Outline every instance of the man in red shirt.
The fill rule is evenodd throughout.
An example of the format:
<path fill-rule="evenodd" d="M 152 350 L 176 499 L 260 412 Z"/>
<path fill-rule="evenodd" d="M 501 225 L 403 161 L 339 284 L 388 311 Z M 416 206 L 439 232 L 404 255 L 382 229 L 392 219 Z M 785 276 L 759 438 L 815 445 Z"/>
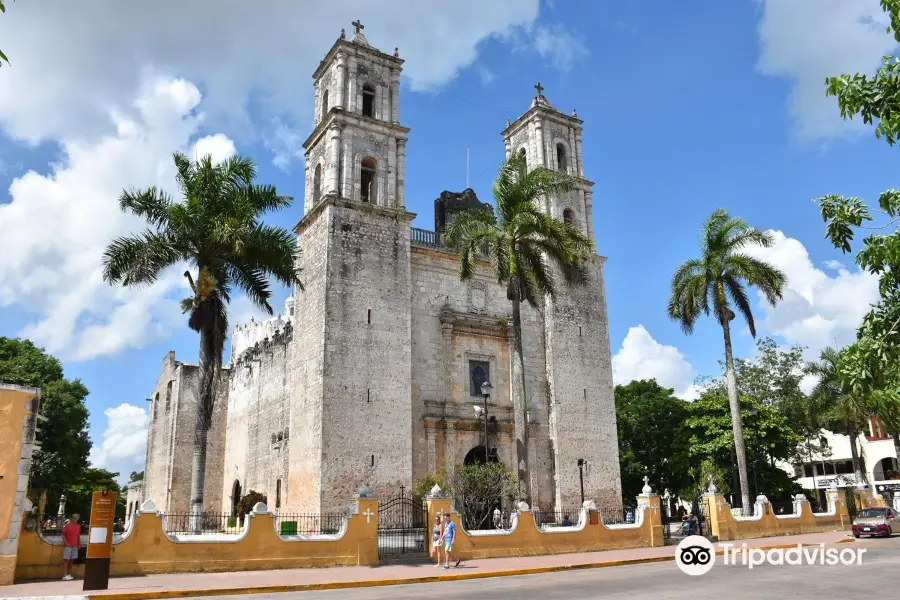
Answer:
<path fill-rule="evenodd" d="M 71 572 L 73 563 L 77 558 L 80 545 L 80 541 L 81 527 L 79 523 L 80 516 L 76 513 L 67 521 L 63 528 L 63 557 L 65 568 L 64 581 L 69 581 L 73 579 Z"/>

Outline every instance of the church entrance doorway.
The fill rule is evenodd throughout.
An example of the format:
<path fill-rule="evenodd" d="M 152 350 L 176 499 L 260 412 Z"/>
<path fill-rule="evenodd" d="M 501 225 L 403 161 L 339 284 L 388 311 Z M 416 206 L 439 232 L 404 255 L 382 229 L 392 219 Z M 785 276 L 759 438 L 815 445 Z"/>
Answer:
<path fill-rule="evenodd" d="M 415 500 L 405 487 L 401 486 L 399 495 L 392 497 L 378 507 L 378 535 L 379 557 L 419 554 L 425 553 L 426 527 L 426 512 L 424 504 L 421 500 Z"/>

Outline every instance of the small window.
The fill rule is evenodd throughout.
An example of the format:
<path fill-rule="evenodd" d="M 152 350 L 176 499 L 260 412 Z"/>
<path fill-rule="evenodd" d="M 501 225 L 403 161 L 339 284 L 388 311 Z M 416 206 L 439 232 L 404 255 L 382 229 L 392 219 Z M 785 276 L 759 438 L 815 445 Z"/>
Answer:
<path fill-rule="evenodd" d="M 375 118 L 375 88 L 370 84 L 364 84 L 362 91 L 362 115 L 368 117 Z"/>
<path fill-rule="evenodd" d="M 166 393 L 166 397 L 165 410 L 167 414 L 170 410 L 172 391 L 173 385 L 173 381 L 169 381 L 167 385 Z"/>
<path fill-rule="evenodd" d="M 521 148 L 518 154 L 520 159 L 526 166 L 527 168 L 527 159 L 526 150 L 525 148 Z"/>
<path fill-rule="evenodd" d="M 559 171 L 567 171 L 567 158 L 565 146 L 561 143 L 558 143 L 556 147 L 557 161 L 557 166 Z"/>
<path fill-rule="evenodd" d="M 312 200 L 314 204 L 318 202 L 321 197 L 322 173 L 322 169 L 321 164 L 317 164 L 314 172 L 313 185 L 313 196 Z"/>
<path fill-rule="evenodd" d="M 322 99 L 322 103 L 321 118 L 324 118 L 328 112 L 329 108 L 329 92 L 327 89 L 323 92 Z"/>
<path fill-rule="evenodd" d="M 152 413 L 153 411 L 153 419 L 155 420 L 158 414 L 158 408 L 159 400 L 160 396 L 159 393 L 156 393 L 153 404 Z"/>
<path fill-rule="evenodd" d="M 277 509 L 281 507 L 281 492 L 282 482 L 279 478 L 276 482 L 276 489 L 275 508 Z"/>
<path fill-rule="evenodd" d="M 571 227 L 575 227 L 575 218 L 574 211 L 570 208 L 566 208 L 563 212 L 563 221 Z"/>
<path fill-rule="evenodd" d="M 488 361 L 479 361 L 471 360 L 469 364 L 470 395 L 474 397 L 482 397 L 481 386 L 485 381 L 490 381 L 490 366 Z"/>
<path fill-rule="evenodd" d="M 374 158 L 368 157 L 364 157 L 361 162 L 360 185 L 361 183 L 360 195 L 362 202 L 376 203 L 377 164 Z"/>

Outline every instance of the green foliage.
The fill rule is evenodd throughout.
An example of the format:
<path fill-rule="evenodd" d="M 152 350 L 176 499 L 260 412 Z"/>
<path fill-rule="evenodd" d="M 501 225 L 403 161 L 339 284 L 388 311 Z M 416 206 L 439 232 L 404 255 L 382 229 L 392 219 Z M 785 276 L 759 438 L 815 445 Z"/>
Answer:
<path fill-rule="evenodd" d="M 528 301 L 533 307 L 541 306 L 545 295 L 555 295 L 556 285 L 549 265 L 558 267 L 567 282 L 574 283 L 584 282 L 583 260 L 594 250 L 593 242 L 579 230 L 542 212 L 539 207 L 544 198 L 562 195 L 575 188 L 575 180 L 565 173 L 540 167 L 528 171 L 524 159 L 514 153 L 501 167 L 493 188 L 497 217 L 488 211 L 457 213 L 449 224 L 445 235 L 448 245 L 460 248 L 460 277 L 465 280 L 474 276 L 477 259 L 486 249 L 499 283 L 504 285 L 512 283 L 517 299 Z"/>
<path fill-rule="evenodd" d="M 8 65 L 9 63 L 7 56 L 0 49 L 0 66 L 2 66 L 2 62 L 7 62 Z M 0 0 L 0 13 L 5 13 L 5 6 L 3 0 Z"/>
<path fill-rule="evenodd" d="M 78 513 L 82 518 L 82 522 L 88 522 L 90 511 L 93 492 L 106 489 L 117 494 L 117 499 L 115 513 L 115 518 L 124 518 L 126 511 L 125 495 L 122 489 L 116 481 L 118 474 L 104 469 L 89 467 L 80 472 L 77 482 L 68 487 L 65 492 L 67 497 L 66 510 L 68 514 Z M 47 504 L 52 508 L 56 504 Z M 48 513 L 56 511 L 48 510 Z"/>
<path fill-rule="evenodd" d="M 416 481 L 413 487 L 412 496 L 415 502 L 421 502 L 430 492 L 434 485 L 438 485 L 443 492 L 450 492 L 450 486 L 445 468 L 441 467 L 436 473 L 431 473 Z"/>
<path fill-rule="evenodd" d="M 41 489 L 47 491 L 47 506 L 56 506 L 62 493 L 68 493 L 69 488 L 78 482 L 87 468 L 91 443 L 87 433 L 88 413 L 85 400 L 89 392 L 80 380 L 64 380 L 61 362 L 27 340 L 0 337 L 0 381 L 42 389 L 38 413 L 47 419 L 39 423 L 35 439 L 41 447 L 33 453 L 32 473 L 30 479 L 31 498 L 37 504 Z"/>
<path fill-rule="evenodd" d="M 246 495 L 242 496 L 237 505 L 237 510 L 238 516 L 241 520 L 246 515 L 250 513 L 255 505 L 260 502 L 267 504 L 267 496 L 253 490 L 250 490 Z"/>
<path fill-rule="evenodd" d="M 142 481 L 144 478 L 144 471 L 140 471 L 142 472 L 131 472 L 129 478 L 128 483 L 134 483 L 132 482 Z"/>
<path fill-rule="evenodd" d="M 706 390 L 697 401 L 687 404 L 687 416 L 679 433 L 678 446 L 689 464 L 688 471 L 694 483 L 689 489 L 680 491 L 686 496 L 692 496 L 698 487 L 706 487 L 710 473 L 724 484 L 724 473 L 733 473 L 733 458 L 734 440 L 728 399 L 722 390 Z M 796 433 L 787 420 L 775 407 L 755 403 L 748 398 L 743 398 L 741 416 L 744 426 L 744 435 L 751 472 L 755 474 L 757 483 L 757 492 L 776 497 L 794 493 L 799 490 L 788 474 L 774 464 L 778 460 L 791 460 L 802 438 Z"/>
<path fill-rule="evenodd" d="M 457 465 L 450 482 L 450 491 L 456 500 L 457 507 L 461 507 L 464 527 L 468 530 L 488 529 L 493 508 L 501 504 L 511 505 L 515 498 L 518 485 L 516 474 L 500 462 L 490 462 L 486 464 Z"/>
<path fill-rule="evenodd" d="M 615 387 L 615 399 L 623 498 L 628 500 L 640 494 L 644 476 L 648 476 L 651 487 L 659 493 L 669 490 L 674 493 L 689 486 L 690 479 L 676 442 L 680 429 L 688 411 L 688 404 L 673 396 L 673 390 L 660 387 L 655 380 L 642 380 Z"/>

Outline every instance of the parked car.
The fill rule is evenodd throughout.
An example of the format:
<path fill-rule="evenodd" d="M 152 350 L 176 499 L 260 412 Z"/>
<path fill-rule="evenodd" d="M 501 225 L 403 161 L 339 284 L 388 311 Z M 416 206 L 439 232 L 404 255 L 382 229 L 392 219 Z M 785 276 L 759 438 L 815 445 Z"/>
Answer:
<path fill-rule="evenodd" d="M 883 507 L 877 507 L 875 508 L 868 508 L 861 511 L 854 520 L 852 526 L 853 535 L 858 538 L 862 535 L 879 536 L 888 537 L 892 535 L 894 526 L 900 527 L 900 520 L 896 511 L 891 508 Z"/>

